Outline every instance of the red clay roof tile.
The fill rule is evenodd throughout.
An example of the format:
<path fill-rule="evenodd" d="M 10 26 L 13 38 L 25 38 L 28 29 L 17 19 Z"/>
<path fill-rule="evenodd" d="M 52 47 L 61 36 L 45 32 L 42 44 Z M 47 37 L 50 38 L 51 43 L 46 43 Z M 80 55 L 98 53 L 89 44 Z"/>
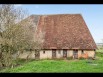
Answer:
<path fill-rule="evenodd" d="M 37 31 L 39 32 L 40 30 L 44 32 L 45 32 L 45 36 L 43 37 L 45 37 L 43 45 L 43 49 L 76 49 L 74 48 L 79 49 L 95 49 L 97 48 L 95 43 L 85 22 L 83 19 L 83 17 L 79 14 L 60 14 L 58 15 L 46 15 L 46 16 L 44 15 L 40 16 L 39 23 L 37 27 Z"/>

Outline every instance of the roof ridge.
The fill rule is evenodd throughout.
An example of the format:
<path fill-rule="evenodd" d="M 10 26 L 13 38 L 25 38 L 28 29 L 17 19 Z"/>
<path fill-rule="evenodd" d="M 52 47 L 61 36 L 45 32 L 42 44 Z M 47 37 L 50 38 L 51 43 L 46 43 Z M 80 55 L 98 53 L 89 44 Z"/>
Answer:
<path fill-rule="evenodd" d="M 79 14 L 44 14 L 47 15 L 81 15 Z"/>
<path fill-rule="evenodd" d="M 46 16 L 57 15 L 82 15 L 79 13 L 75 14 L 33 14 L 29 16 Z"/>

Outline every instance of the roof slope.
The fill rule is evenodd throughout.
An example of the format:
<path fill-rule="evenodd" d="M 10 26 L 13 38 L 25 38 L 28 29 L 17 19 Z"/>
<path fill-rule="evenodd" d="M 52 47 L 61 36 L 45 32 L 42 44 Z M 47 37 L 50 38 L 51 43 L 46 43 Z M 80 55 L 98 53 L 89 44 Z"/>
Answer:
<path fill-rule="evenodd" d="M 37 28 L 37 32 L 41 31 L 40 30 L 44 32 L 45 32 L 45 36 L 43 37 L 45 37 L 43 45 L 43 49 L 95 49 L 97 48 L 95 43 L 86 24 L 81 15 L 79 14 L 59 14 L 57 15 L 45 15 L 40 16 L 39 22 Z"/>
<path fill-rule="evenodd" d="M 31 25 L 35 27 L 37 26 L 40 15 L 32 15 L 19 22 L 19 24 L 23 23 L 23 25 Z"/>

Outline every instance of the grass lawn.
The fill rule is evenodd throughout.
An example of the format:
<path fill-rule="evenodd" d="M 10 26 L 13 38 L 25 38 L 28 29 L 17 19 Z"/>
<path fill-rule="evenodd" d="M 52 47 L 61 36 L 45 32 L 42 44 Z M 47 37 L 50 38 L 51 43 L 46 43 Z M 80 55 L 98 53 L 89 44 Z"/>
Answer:
<path fill-rule="evenodd" d="M 13 68 L 9 69 L 5 69 L 0 72 L 103 72 L 103 60 L 100 60 L 96 61 L 98 60 L 94 60 L 90 61 L 93 63 L 88 63 L 88 60 L 68 60 L 70 61 L 66 60 L 41 60 L 37 61 L 32 61 L 22 65 L 14 68 L 12 69 Z"/>
<path fill-rule="evenodd" d="M 97 52 L 103 52 L 103 49 L 98 49 Z"/>
<path fill-rule="evenodd" d="M 16 72 L 16 73 L 20 72 L 24 72 L 27 73 L 25 72 L 36 73 L 34 72 L 42 73 L 40 72 L 45 73 L 50 73 L 48 72 L 53 73 L 58 73 L 62 72 L 73 73 L 77 73 L 81 72 L 79 73 L 83 72 L 84 74 L 84 72 L 88 73 L 89 71 L 89 73 L 93 72 L 96 73 L 94 72 L 99 72 L 103 73 L 103 54 L 100 54 L 98 51 L 97 55 L 98 59 L 96 60 L 44 60 L 34 61 L 36 60 L 32 61 L 26 62 L 19 66 L 13 68 L 9 68 L 1 70 L 0 72 Z"/>

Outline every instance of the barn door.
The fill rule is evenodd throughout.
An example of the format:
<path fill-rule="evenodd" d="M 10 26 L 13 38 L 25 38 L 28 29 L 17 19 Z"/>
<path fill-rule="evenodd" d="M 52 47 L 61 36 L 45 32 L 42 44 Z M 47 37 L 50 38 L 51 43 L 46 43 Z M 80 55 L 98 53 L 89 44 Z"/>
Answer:
<path fill-rule="evenodd" d="M 56 49 L 53 49 L 52 52 L 52 58 L 56 58 Z"/>
<path fill-rule="evenodd" d="M 35 51 L 35 58 L 36 60 L 40 59 L 40 51 L 36 50 Z"/>
<path fill-rule="evenodd" d="M 63 58 L 67 58 L 67 50 L 65 48 L 63 51 Z"/>
<path fill-rule="evenodd" d="M 73 53 L 74 59 L 78 59 L 78 50 L 73 50 Z"/>

